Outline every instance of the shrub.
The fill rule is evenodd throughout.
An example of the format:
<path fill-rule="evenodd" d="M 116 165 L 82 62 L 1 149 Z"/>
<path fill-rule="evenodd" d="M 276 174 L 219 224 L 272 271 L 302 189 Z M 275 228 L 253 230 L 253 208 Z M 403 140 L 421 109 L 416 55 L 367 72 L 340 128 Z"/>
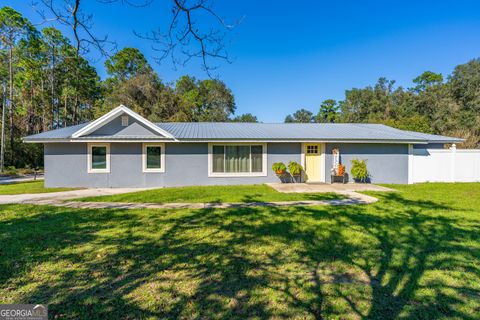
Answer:
<path fill-rule="evenodd" d="M 286 172 L 286 165 L 282 162 L 272 163 L 272 170 L 277 174 L 282 174 Z"/>
<path fill-rule="evenodd" d="M 297 176 L 301 174 L 304 169 L 303 168 L 300 164 L 296 163 L 297 162 L 290 161 L 288 165 L 288 169 L 291 175 L 293 176 Z"/>
<path fill-rule="evenodd" d="M 351 162 L 352 165 L 351 170 L 351 174 L 353 178 L 357 181 L 366 182 L 367 179 L 369 175 L 367 168 L 366 162 L 365 160 L 353 159 Z"/>
<path fill-rule="evenodd" d="M 13 166 L 9 166 L 5 168 L 4 173 L 8 175 L 16 175 L 18 174 L 18 170 Z"/>

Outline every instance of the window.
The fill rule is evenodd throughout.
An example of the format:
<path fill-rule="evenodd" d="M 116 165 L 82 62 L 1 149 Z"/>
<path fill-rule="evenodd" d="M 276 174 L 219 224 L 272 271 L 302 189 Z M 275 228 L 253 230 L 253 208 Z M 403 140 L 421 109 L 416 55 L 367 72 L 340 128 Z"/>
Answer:
<path fill-rule="evenodd" d="M 88 144 L 88 154 L 87 158 L 88 164 L 88 173 L 110 173 L 110 144 Z"/>
<path fill-rule="evenodd" d="M 266 176 L 266 144 L 209 144 L 209 176 Z"/>
<path fill-rule="evenodd" d="M 143 146 L 142 156 L 143 168 L 143 172 L 165 172 L 165 149 L 164 144 L 156 143 L 144 143 Z"/>
<path fill-rule="evenodd" d="M 121 118 L 121 124 L 124 128 L 125 127 L 129 125 L 129 119 L 128 115 L 123 115 Z"/>
<path fill-rule="evenodd" d="M 318 145 L 307 145 L 307 154 L 318 154 Z"/>

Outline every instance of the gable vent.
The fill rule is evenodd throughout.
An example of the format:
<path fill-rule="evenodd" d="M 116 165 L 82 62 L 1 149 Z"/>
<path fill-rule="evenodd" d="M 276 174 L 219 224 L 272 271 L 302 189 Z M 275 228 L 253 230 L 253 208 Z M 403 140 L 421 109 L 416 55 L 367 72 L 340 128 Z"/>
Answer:
<path fill-rule="evenodd" d="M 124 128 L 125 127 L 129 125 L 129 119 L 128 115 L 123 115 L 121 118 L 121 124 Z"/>

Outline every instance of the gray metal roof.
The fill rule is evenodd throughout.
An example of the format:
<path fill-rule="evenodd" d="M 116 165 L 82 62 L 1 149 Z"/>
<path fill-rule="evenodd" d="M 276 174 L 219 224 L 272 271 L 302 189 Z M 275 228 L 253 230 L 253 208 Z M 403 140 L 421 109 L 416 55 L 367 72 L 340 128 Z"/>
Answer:
<path fill-rule="evenodd" d="M 47 131 L 41 133 L 28 136 L 24 138 L 24 141 L 49 140 L 56 140 L 69 139 L 73 133 L 74 133 L 87 125 L 90 122 L 86 122 L 81 124 L 70 126 L 63 128 Z"/>
<path fill-rule="evenodd" d="M 156 125 L 173 135 L 178 141 L 193 141 L 204 140 L 208 141 L 235 140 L 278 141 L 370 141 L 382 141 L 420 143 L 456 143 L 464 141 L 461 139 L 401 130 L 379 124 L 360 124 L 340 123 L 336 124 L 324 123 L 224 123 L 201 122 L 189 123 L 177 122 L 175 123 L 157 123 Z M 25 137 L 25 142 L 41 142 L 47 140 L 79 140 L 83 138 L 71 139 L 72 134 L 88 124 L 88 123 L 72 126 Z M 119 140 L 126 139 L 135 140 L 148 139 L 142 136 L 119 137 Z M 113 139 L 113 137 L 101 136 L 94 139 Z"/>
<path fill-rule="evenodd" d="M 187 123 L 177 122 L 175 123 L 157 123 L 158 126 L 172 134 L 177 140 L 312 140 L 335 141 L 363 141 L 367 140 L 376 141 L 380 140 L 385 141 L 407 141 L 423 143 L 434 141 L 455 142 L 459 142 L 464 141 L 461 139 L 431 135 L 396 129 L 385 125 L 377 124 L 325 123 L 218 123 L 207 122 Z"/>

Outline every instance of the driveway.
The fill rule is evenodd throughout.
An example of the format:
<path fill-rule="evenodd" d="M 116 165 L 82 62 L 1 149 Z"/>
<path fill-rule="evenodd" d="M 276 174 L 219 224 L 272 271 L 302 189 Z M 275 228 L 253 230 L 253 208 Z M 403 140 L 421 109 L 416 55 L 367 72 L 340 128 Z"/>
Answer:
<path fill-rule="evenodd" d="M 17 183 L 22 182 L 26 182 L 38 180 L 43 180 L 44 178 L 43 173 L 41 174 L 37 174 L 36 176 L 32 174 L 31 175 L 27 175 L 15 177 L 0 177 L 0 185 Z"/>

